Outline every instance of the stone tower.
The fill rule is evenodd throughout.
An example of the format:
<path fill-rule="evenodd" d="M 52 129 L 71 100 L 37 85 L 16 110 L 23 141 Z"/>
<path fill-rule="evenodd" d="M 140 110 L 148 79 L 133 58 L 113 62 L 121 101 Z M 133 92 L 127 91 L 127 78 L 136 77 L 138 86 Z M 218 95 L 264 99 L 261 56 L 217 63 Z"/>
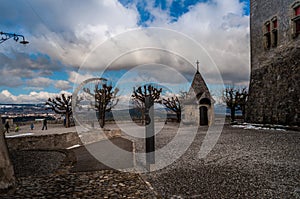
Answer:
<path fill-rule="evenodd" d="M 194 76 L 191 86 L 187 94 L 187 97 L 183 104 L 184 111 L 183 112 L 183 122 L 199 123 L 199 124 L 204 126 L 213 124 L 214 118 L 214 101 L 202 76 L 199 71 L 199 63 L 197 60 L 197 71 L 195 75 Z"/>
<path fill-rule="evenodd" d="M 246 121 L 256 123 L 265 123 L 291 125 L 300 125 L 300 0 L 251 0 L 250 24 L 251 42 L 251 77 L 249 91 L 249 97 L 246 112 Z"/>

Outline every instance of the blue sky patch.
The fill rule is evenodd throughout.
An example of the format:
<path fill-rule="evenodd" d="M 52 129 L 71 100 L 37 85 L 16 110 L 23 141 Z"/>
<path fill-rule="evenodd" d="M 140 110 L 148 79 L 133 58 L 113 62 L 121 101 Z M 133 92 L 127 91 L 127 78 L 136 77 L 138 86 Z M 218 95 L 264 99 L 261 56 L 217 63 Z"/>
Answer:
<path fill-rule="evenodd" d="M 195 5 L 199 3 L 205 3 L 210 1 L 208 0 L 174 0 L 169 6 L 167 0 L 155 0 L 153 5 L 153 1 L 141 0 L 134 1 L 126 0 L 119 0 L 119 1 L 123 6 L 128 7 L 134 5 L 135 5 L 138 11 L 140 16 L 140 21 L 139 19 L 138 25 L 143 26 L 148 26 L 149 22 L 152 22 L 155 18 L 156 17 L 151 14 L 150 8 L 152 7 L 161 9 L 163 11 L 168 12 L 171 18 L 171 22 L 176 22 L 180 16 L 181 16 L 189 11 L 190 7 Z M 249 15 L 250 13 L 250 4 L 249 0 L 238 0 L 241 2 L 245 4 L 244 11 L 244 15 Z"/>

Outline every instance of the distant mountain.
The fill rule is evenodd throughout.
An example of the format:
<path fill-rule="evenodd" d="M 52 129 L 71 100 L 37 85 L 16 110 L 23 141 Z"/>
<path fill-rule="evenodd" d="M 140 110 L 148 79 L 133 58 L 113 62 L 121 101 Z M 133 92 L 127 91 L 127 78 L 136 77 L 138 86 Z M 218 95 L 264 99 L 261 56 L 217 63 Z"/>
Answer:
<path fill-rule="evenodd" d="M 4 115 L 7 114 L 36 114 L 55 113 L 51 110 L 46 110 L 45 105 L 45 103 L 33 104 L 14 104 L 0 103 L 0 114 Z M 108 119 L 112 119 L 113 117 L 113 113 L 118 115 L 117 116 L 120 118 L 124 118 L 128 117 L 135 118 L 140 118 L 141 116 L 140 110 L 136 108 L 132 108 L 128 109 L 120 110 L 114 110 L 112 114 L 112 112 L 107 113 L 107 117 Z M 156 107 L 155 112 L 156 117 L 162 118 L 166 117 L 166 113 L 169 117 L 174 117 L 175 114 L 171 111 L 167 109 L 163 108 L 157 108 Z M 230 113 L 230 109 L 226 108 L 226 105 L 220 104 L 215 104 L 214 109 L 216 114 L 225 115 L 223 114 L 229 115 Z M 241 115 L 241 111 L 236 111 L 236 115 Z"/>
<path fill-rule="evenodd" d="M 5 107 L 17 106 L 20 107 L 34 107 L 32 106 L 39 107 L 44 107 L 45 105 L 45 103 L 30 104 L 16 104 L 10 103 L 12 104 L 8 103 L 0 103 L 0 108 Z"/>
<path fill-rule="evenodd" d="M 7 115 L 22 114 L 38 114 L 53 113 L 53 111 L 51 110 L 46 110 L 45 105 L 45 104 L 8 104 L 0 103 L 0 114 L 4 115 L 9 114 Z"/>

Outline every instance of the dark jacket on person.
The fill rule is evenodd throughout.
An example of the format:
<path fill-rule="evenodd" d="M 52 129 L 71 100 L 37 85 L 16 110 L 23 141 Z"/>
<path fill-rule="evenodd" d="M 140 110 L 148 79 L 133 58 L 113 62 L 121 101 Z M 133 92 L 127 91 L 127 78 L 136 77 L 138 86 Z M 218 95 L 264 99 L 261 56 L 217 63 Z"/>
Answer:
<path fill-rule="evenodd" d="M 7 129 L 11 128 L 10 127 L 8 122 L 6 122 L 5 127 Z"/>

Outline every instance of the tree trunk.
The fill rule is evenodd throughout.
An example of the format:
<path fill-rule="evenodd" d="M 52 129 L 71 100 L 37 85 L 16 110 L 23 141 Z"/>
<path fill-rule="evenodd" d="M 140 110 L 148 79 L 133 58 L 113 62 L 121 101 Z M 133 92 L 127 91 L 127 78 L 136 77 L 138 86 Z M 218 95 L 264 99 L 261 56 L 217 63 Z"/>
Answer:
<path fill-rule="evenodd" d="M 66 113 L 65 117 L 66 119 L 66 128 L 69 128 L 70 126 L 70 117 L 69 113 Z"/>
<path fill-rule="evenodd" d="M 143 126 L 145 123 L 145 113 L 144 108 L 139 109 L 141 110 L 141 122 Z"/>
<path fill-rule="evenodd" d="M 5 139 L 3 125 L 2 126 L 2 121 L 0 121 L 0 190 L 8 189 L 8 188 L 12 187 L 15 183 L 15 179 L 13 167 L 12 163 L 11 163 L 8 151 L 7 144 Z"/>
<path fill-rule="evenodd" d="M 105 114 L 101 114 L 100 118 L 99 119 L 99 123 L 101 128 L 104 128 L 105 124 L 105 117 L 103 115 Z"/>
<path fill-rule="evenodd" d="M 177 112 L 176 114 L 177 118 L 177 122 L 180 123 L 181 121 L 181 112 Z"/>
<path fill-rule="evenodd" d="M 235 107 L 231 107 L 230 111 L 231 109 L 231 122 L 234 122 L 235 120 Z"/>
<path fill-rule="evenodd" d="M 242 106 L 241 107 L 242 114 L 243 120 L 244 122 L 245 120 L 245 105 L 244 105 Z"/>
<path fill-rule="evenodd" d="M 105 124 L 105 111 L 101 110 L 99 110 L 99 124 L 101 128 L 104 128 Z"/>

